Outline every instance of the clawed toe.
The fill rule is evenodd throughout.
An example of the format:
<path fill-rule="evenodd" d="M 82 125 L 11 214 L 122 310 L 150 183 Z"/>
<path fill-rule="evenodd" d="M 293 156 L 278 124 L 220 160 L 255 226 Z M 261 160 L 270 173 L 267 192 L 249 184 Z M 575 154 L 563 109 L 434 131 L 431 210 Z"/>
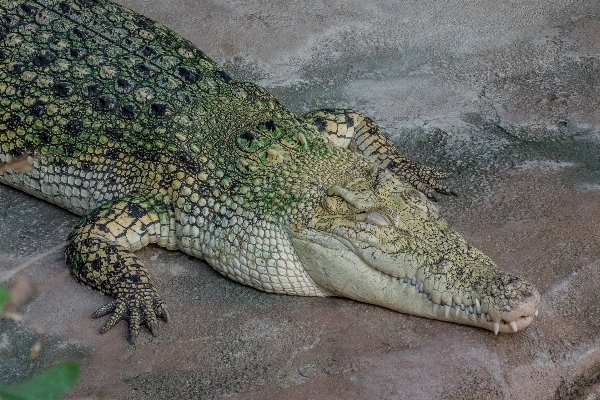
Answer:
<path fill-rule="evenodd" d="M 131 331 L 129 336 L 128 341 L 130 345 L 134 345 L 137 337 L 138 336 L 138 332 Z"/>
<path fill-rule="evenodd" d="M 164 305 L 162 308 L 162 313 L 160 314 L 160 318 L 166 323 L 170 323 L 171 321 L 171 317 L 169 313 L 167 308 Z"/>
<path fill-rule="evenodd" d="M 391 162 L 386 166 L 395 176 L 402 180 L 408 181 L 413 187 L 422 192 L 430 199 L 437 202 L 441 199 L 438 193 L 445 194 L 452 194 L 457 195 L 454 190 L 441 183 L 442 180 L 449 178 L 451 174 L 432 168 L 424 167 L 406 160 L 403 162 Z"/>
<path fill-rule="evenodd" d="M 97 310 L 92 314 L 92 318 L 98 318 L 106 315 L 113 312 L 115 310 L 116 306 L 116 302 L 115 300 L 111 300 Z"/>
<path fill-rule="evenodd" d="M 153 337 L 157 337 L 158 335 L 158 327 L 156 323 L 152 323 L 151 325 L 150 323 L 149 329 Z"/>
<path fill-rule="evenodd" d="M 110 301 L 96 311 L 92 315 L 93 318 L 98 318 L 111 313 L 113 313 L 99 332 L 106 333 L 121 320 L 128 320 L 129 328 L 129 333 L 128 342 L 133 345 L 138 337 L 141 324 L 146 325 L 153 337 L 158 336 L 158 317 L 166 322 L 170 322 L 171 318 L 166 307 L 160 298 L 154 292 L 150 296 L 142 291 L 129 294 L 117 295 L 116 299 Z"/>

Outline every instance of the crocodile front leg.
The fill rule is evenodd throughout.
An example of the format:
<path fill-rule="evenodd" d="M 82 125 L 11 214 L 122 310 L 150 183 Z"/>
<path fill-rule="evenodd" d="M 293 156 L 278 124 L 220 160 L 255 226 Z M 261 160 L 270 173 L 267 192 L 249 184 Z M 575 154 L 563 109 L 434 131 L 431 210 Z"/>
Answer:
<path fill-rule="evenodd" d="M 344 109 L 323 109 L 313 111 L 303 115 L 302 119 L 314 126 L 331 141 L 338 146 L 349 149 L 370 159 L 379 167 L 387 169 L 400 179 L 406 181 L 432 199 L 438 200 L 437 192 L 445 194 L 455 194 L 457 193 L 439 181 L 449 178 L 450 174 L 431 168 L 425 167 L 409 160 L 401 155 L 394 143 L 388 138 L 374 121 L 360 112 Z"/>
<path fill-rule="evenodd" d="M 105 333 L 123 318 L 129 321 L 129 343 L 134 344 L 141 325 L 145 324 L 155 337 L 157 333 L 157 317 L 169 322 L 169 314 L 164 303 L 157 293 L 145 267 L 142 262 L 133 252 L 150 243 L 155 243 L 168 249 L 176 249 L 174 213 L 169 205 L 159 200 L 149 199 L 139 196 L 133 196 L 108 203 L 94 210 L 79 223 L 69 237 L 70 243 L 65 251 L 67 264 L 76 280 L 85 285 L 114 298 L 93 314 L 94 318 L 113 313 L 100 332 Z"/>

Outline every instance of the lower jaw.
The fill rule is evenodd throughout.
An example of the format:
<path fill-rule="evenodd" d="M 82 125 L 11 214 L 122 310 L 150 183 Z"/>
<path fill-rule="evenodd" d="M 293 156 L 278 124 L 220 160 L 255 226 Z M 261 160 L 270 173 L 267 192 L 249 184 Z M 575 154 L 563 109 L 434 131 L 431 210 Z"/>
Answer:
<path fill-rule="evenodd" d="M 520 317 L 511 324 L 507 321 L 498 321 L 494 323 L 488 315 L 469 307 L 434 305 L 427 295 L 418 289 L 423 286 L 401 278 L 395 278 L 372 268 L 364 263 L 357 255 L 351 252 L 337 252 L 336 257 L 332 259 L 330 250 L 316 243 L 310 243 L 308 251 L 298 252 L 304 267 L 314 281 L 331 295 L 349 298 L 359 301 L 377 305 L 403 313 L 443 321 L 479 327 L 497 333 L 511 333 L 522 330 L 533 322 L 534 316 Z M 323 265 L 323 259 L 328 261 Z M 302 244 L 307 247 L 307 242 Z"/>
<path fill-rule="evenodd" d="M 350 290 L 337 294 L 345 297 L 349 297 L 359 301 L 378 305 L 404 313 L 442 321 L 479 327 L 496 333 L 514 333 L 527 327 L 533 321 L 534 316 L 521 317 L 513 322 L 503 320 L 494 322 L 488 314 L 479 312 L 473 307 L 440 305 L 431 301 L 428 295 L 419 290 L 419 285 L 414 285 L 401 279 L 396 279 L 374 270 L 372 277 L 375 283 L 372 289 L 379 288 L 376 296 L 353 295 Z M 350 287 L 352 283 L 346 282 L 346 288 Z M 359 283 L 364 286 L 365 281 Z"/>

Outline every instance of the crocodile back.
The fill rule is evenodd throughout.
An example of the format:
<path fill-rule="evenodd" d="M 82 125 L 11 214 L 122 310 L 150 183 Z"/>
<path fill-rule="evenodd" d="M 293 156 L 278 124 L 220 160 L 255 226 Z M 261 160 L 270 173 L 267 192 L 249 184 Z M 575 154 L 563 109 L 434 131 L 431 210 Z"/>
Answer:
<path fill-rule="evenodd" d="M 52 0 L 0 0 L 0 165 L 26 159 L 36 166 L 29 174 L 0 173 L 0 181 L 11 185 L 80 214 L 114 198 L 140 191 L 157 192 L 164 188 L 165 166 L 170 163 L 195 168 L 193 154 L 199 152 L 198 143 L 207 142 L 203 136 L 213 132 L 216 122 L 207 110 L 215 110 L 221 95 L 230 96 L 229 78 L 216 64 L 185 39 L 161 25 L 114 3 L 101 0 L 56 1 Z"/>

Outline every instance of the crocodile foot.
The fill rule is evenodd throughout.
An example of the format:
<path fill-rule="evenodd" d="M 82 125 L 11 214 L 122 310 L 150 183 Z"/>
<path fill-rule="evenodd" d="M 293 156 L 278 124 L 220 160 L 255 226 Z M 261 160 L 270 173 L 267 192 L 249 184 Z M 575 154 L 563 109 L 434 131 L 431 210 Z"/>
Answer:
<path fill-rule="evenodd" d="M 171 319 L 167 307 L 151 286 L 131 293 L 130 291 L 118 294 L 115 299 L 111 300 L 92 314 L 92 318 L 98 318 L 112 313 L 105 325 L 101 328 L 100 333 L 106 333 L 122 319 L 127 320 L 129 324 L 129 343 L 133 345 L 139 333 L 140 327 L 144 323 L 153 336 L 156 337 L 158 333 L 157 323 L 159 318 L 163 319 L 167 324 Z"/>

